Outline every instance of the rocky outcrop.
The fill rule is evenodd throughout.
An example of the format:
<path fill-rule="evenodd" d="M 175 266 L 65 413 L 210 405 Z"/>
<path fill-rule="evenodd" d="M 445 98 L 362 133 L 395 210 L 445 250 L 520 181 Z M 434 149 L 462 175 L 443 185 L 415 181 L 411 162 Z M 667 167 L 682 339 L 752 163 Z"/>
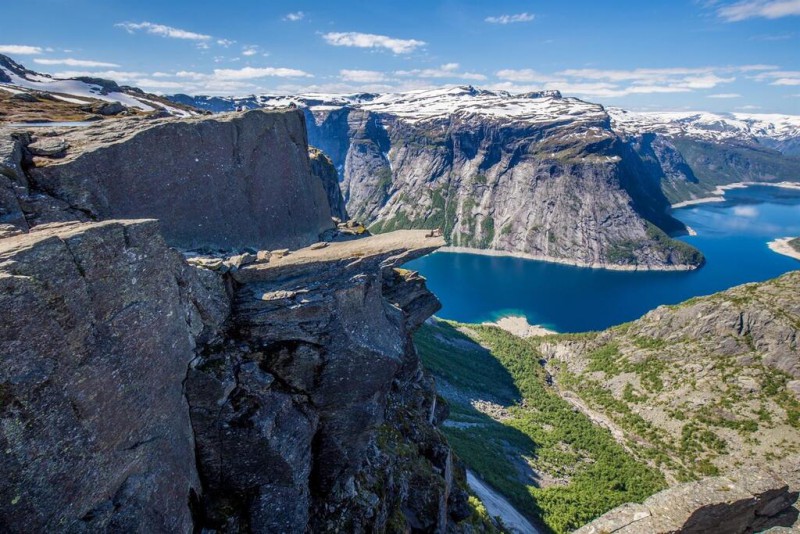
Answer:
<path fill-rule="evenodd" d="M 793 505 L 797 498 L 797 492 L 790 492 L 788 484 L 777 474 L 767 471 L 749 468 L 736 471 L 724 477 L 716 477 L 676 486 L 663 491 L 645 500 L 643 504 L 627 504 L 615 509 L 577 530 L 575 534 L 607 534 L 612 533 L 631 534 L 702 533 L 737 534 L 766 531 L 773 527 L 792 527 L 798 517 L 798 510 Z"/>
<path fill-rule="evenodd" d="M 234 273 L 233 310 L 222 335 L 223 343 L 209 345 L 188 375 L 186 386 L 196 438 L 199 470 L 205 491 L 202 502 L 203 526 L 230 531 L 334 531 L 367 532 L 408 528 L 421 531 L 441 531 L 465 518 L 466 494 L 453 484 L 454 470 L 449 446 L 432 423 L 435 394 L 432 381 L 422 369 L 409 335 L 440 305 L 418 279 L 399 280 L 395 265 L 441 246 L 441 239 L 424 237 L 424 232 L 402 232 L 298 251 L 284 257 L 245 266 Z"/>
<path fill-rule="evenodd" d="M 335 230 L 324 184 L 337 187 L 336 174 L 323 154 L 314 155 L 323 174 L 312 174 L 301 112 L 254 112 L 207 119 L 122 119 L 99 126 L 16 132 L 0 144 L 0 283 L 0 301 L 7 316 L 0 327 L 0 346 L 8 360 L 0 372 L 0 479 L 0 524 L 9 531 L 266 532 L 349 531 L 462 531 L 459 522 L 471 514 L 461 471 L 437 425 L 446 407 L 436 403 L 432 381 L 420 366 L 410 335 L 440 305 L 417 274 L 399 270 L 399 264 L 440 247 L 444 242 L 420 230 L 369 237 L 362 225 L 350 222 Z M 330 244 L 318 242 L 323 231 L 354 240 Z M 114 220 L 122 215 L 160 219 Z"/>
<path fill-rule="evenodd" d="M 339 184 L 338 174 L 330 158 L 320 150 L 310 146 L 309 151 L 309 156 L 312 174 L 318 178 L 322 183 L 326 193 L 332 216 L 337 218 L 341 221 L 348 221 L 348 216 Z"/>
<path fill-rule="evenodd" d="M 59 130 L 50 134 L 63 143 L 60 153 L 49 156 L 31 154 L 30 187 L 67 206 L 47 214 L 69 210 L 73 218 L 103 219 L 112 218 L 158 218 L 167 244 L 184 248 L 206 247 L 228 249 L 247 247 L 263 248 L 300 247 L 317 241 L 320 233 L 332 227 L 326 194 L 321 181 L 312 176 L 307 151 L 305 126 L 301 112 L 272 112 L 255 111 L 244 114 L 231 114 L 211 119 L 207 118 L 150 120 L 141 118 L 128 118 L 89 127 Z M 33 208 L 28 223 L 49 222 L 53 217 Z M 41 139 L 32 139 L 31 146 L 41 143 Z M 48 134 L 37 131 L 37 138 L 43 138 Z"/>
<path fill-rule="evenodd" d="M 167 248 L 154 221 L 108 221 L 103 223 L 58 225 L 0 240 L 0 302 L 4 317 L 0 325 L 0 351 L 5 357 L 0 373 L 0 445 L 5 452 L 0 458 L 0 523 L 10 532 L 51 531 L 87 532 L 94 531 L 189 532 L 193 523 L 188 503 L 201 491 L 194 461 L 194 438 L 182 387 L 188 365 L 194 356 L 195 337 L 225 313 L 208 299 L 202 284 L 178 254 Z"/>

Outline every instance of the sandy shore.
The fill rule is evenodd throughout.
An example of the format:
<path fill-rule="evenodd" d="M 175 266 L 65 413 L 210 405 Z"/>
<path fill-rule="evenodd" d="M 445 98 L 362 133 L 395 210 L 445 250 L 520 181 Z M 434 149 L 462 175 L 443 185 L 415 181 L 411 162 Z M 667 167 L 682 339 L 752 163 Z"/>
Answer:
<path fill-rule="evenodd" d="M 800 260 L 800 252 L 793 248 L 789 243 L 793 239 L 795 239 L 791 237 L 783 238 L 776 239 L 768 243 L 768 247 L 773 251 L 779 254 L 785 255 L 791 257 L 795 259 Z"/>
<path fill-rule="evenodd" d="M 526 317 L 522 316 L 507 316 L 501 318 L 494 322 L 483 322 L 484 325 L 496 326 L 512 334 L 523 338 L 545 336 L 558 333 L 554 330 L 548 329 L 538 325 L 533 325 L 529 324 Z"/>
<path fill-rule="evenodd" d="M 513 257 L 588 268 L 624 271 L 687 271 L 696 269 L 698 267 L 690 266 L 659 266 L 637 265 L 624 265 L 601 263 L 591 263 L 583 262 L 561 258 L 517 252 L 502 251 L 498 250 L 477 249 L 465 247 L 456 247 L 450 246 L 441 248 L 435 253 L 464 253 L 503 257 Z"/>
<path fill-rule="evenodd" d="M 787 182 L 782 182 L 769 183 L 761 182 L 741 182 L 724 185 L 716 187 L 711 196 L 679 202 L 671 205 L 672 210 L 693 205 L 711 202 L 721 202 L 725 200 L 724 196 L 726 191 L 736 189 L 741 189 L 753 186 L 765 186 L 800 190 L 800 183 L 794 182 Z"/>

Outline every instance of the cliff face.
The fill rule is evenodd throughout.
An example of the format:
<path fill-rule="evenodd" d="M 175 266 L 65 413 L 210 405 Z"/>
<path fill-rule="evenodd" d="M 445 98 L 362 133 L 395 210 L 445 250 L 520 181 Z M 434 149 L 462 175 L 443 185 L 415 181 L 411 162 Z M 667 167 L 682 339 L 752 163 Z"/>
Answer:
<path fill-rule="evenodd" d="M 460 87 L 448 95 L 439 95 L 437 102 L 446 107 L 448 98 L 475 98 L 474 106 L 438 114 L 429 113 L 423 102 L 406 115 L 395 103 L 383 107 L 377 101 L 333 110 L 311 106 L 307 112 L 310 142 L 328 152 L 343 176 L 342 189 L 350 215 L 371 225 L 371 229 L 378 232 L 401 228 L 441 227 L 450 245 L 506 251 L 587 265 L 616 265 L 660 268 L 697 266 L 702 259 L 698 253 L 667 238 L 663 232 L 681 231 L 684 226 L 666 214 L 668 203 L 655 176 L 634 151 L 616 136 L 602 107 L 554 95 L 519 98 L 508 105 L 522 108 L 518 116 L 482 109 L 482 94 L 462 96 Z"/>
<path fill-rule="evenodd" d="M 170 245 L 185 248 L 210 247 L 229 249 L 249 246 L 258 248 L 299 247 L 315 242 L 321 232 L 332 227 L 326 194 L 321 181 L 311 175 L 303 117 L 300 112 L 271 112 L 254 111 L 244 114 L 230 114 L 213 119 L 153 120 L 134 118 L 113 121 L 89 128 L 74 128 L 59 132 L 57 138 L 43 138 L 32 141 L 33 166 L 29 172 L 32 186 L 66 203 L 70 209 L 92 219 L 144 217 L 159 219 L 164 237 Z M 63 148 L 54 154 L 46 149 L 56 140 Z"/>
<path fill-rule="evenodd" d="M 339 184 L 338 174 L 330 158 L 322 151 L 313 147 L 309 147 L 309 156 L 312 174 L 318 178 L 322 183 L 326 193 L 332 216 L 344 221 L 348 221 L 348 216 Z"/>
<path fill-rule="evenodd" d="M 199 471 L 204 484 L 204 525 L 229 530 L 302 531 L 305 524 L 313 531 L 374 531 L 401 524 L 425 531 L 444 530 L 450 521 L 464 519 L 465 493 L 454 485 L 451 453 L 443 437 L 430 423 L 436 419 L 434 386 L 422 369 L 409 337 L 422 321 L 439 308 L 438 300 L 413 278 L 407 279 L 392 268 L 396 263 L 427 252 L 441 244 L 437 239 L 423 237 L 424 232 L 408 232 L 337 244 L 318 250 L 299 251 L 285 258 L 251 266 L 234 273 L 233 311 L 225 326 L 224 343 L 209 345 L 187 377 L 187 396 L 196 433 Z"/>
<path fill-rule="evenodd" d="M 318 240 L 317 231 L 332 226 L 322 179 L 311 173 L 300 113 L 251 113 L 207 120 L 127 121 L 76 131 L 21 133 L 2 144 L 3 232 L 0 242 L 0 301 L 7 317 L 0 326 L 0 346 L 7 360 L 0 371 L 0 440 L 5 454 L 0 460 L 0 522 L 11 530 L 189 532 L 193 530 L 302 532 L 332 530 L 363 532 L 378 530 L 461 531 L 460 522 L 470 515 L 462 473 L 437 427 L 447 408 L 437 403 L 432 381 L 421 367 L 409 336 L 440 305 L 418 276 L 396 266 L 444 244 L 421 231 L 403 232 L 286 252 L 278 249 Z M 168 245 L 201 246 L 214 257 L 178 253 Z M 140 217 L 159 214 L 161 220 L 93 220 L 119 213 Z M 274 250 L 231 256 L 233 245 L 263 249 L 266 242 Z M 168 156 L 151 153 L 170 138 L 177 149 Z"/>
<path fill-rule="evenodd" d="M 0 325 L 0 352 L 5 356 L 0 375 L 0 405 L 3 482 L 0 486 L 0 517 L 5 528 L 15 532 L 59 530 L 82 531 L 139 529 L 154 532 L 191 530 L 190 495 L 201 490 L 194 465 L 194 440 L 182 384 L 195 348 L 194 337 L 202 327 L 199 314 L 207 312 L 201 298 L 192 297 L 193 282 L 181 257 L 167 248 L 154 221 L 110 221 L 96 224 L 67 224 L 0 240 L 0 275 L 4 318 Z"/>

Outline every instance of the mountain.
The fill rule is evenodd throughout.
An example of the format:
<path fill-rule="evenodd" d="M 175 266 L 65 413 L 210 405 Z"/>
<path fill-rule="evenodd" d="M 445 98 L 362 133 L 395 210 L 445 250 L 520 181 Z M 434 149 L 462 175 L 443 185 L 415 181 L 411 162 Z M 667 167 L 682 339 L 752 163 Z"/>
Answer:
<path fill-rule="evenodd" d="M 745 114 L 718 114 L 702 112 L 684 112 L 664 113 L 632 112 L 611 108 L 612 127 L 623 136 L 660 179 L 662 189 L 671 202 L 676 203 L 720 195 L 716 187 L 742 182 L 747 183 L 797 181 L 800 174 L 800 116 Z"/>
<path fill-rule="evenodd" d="M 610 119 L 602 107 L 552 92 L 513 95 L 464 87 L 391 95 L 307 95 L 300 97 L 258 97 L 230 100 L 232 105 L 272 107 L 293 104 L 306 109 L 309 140 L 329 155 L 342 176 L 342 189 L 349 215 L 370 225 L 371 230 L 380 232 L 400 228 L 440 227 L 452 246 L 493 249 L 577 264 L 626 268 L 693 268 L 702 262 L 701 256 L 691 248 L 668 238 L 665 232 L 681 232 L 684 226 L 666 213 L 668 203 L 655 182 L 638 179 L 643 169 L 629 147 L 610 129 Z"/>
<path fill-rule="evenodd" d="M 51 121 L 72 121 L 95 120 L 122 113 L 162 113 L 167 115 L 184 116 L 196 115 L 198 111 L 190 106 L 176 104 L 160 96 L 149 94 L 135 87 L 121 86 L 111 80 L 90 77 L 56 78 L 30 70 L 6 56 L 0 54 L 0 101 L 3 105 L 0 119 L 12 122 L 33 122 L 44 119 Z"/>
<path fill-rule="evenodd" d="M 690 268 L 702 262 L 700 255 L 663 235 L 684 232 L 683 226 L 668 214 L 669 204 L 715 195 L 716 186 L 732 183 L 795 180 L 800 176 L 800 160 L 793 155 L 799 138 L 800 118 L 788 116 L 692 113 L 635 113 L 563 97 L 556 91 L 519 94 L 465 87 L 392 94 L 256 96 L 237 98 L 179 97 L 178 101 L 214 110 L 295 105 L 306 111 L 310 143 L 326 151 L 338 169 L 349 215 L 368 223 L 373 231 L 430 226 L 440 227 L 451 246 L 496 250 L 569 263 L 622 268 Z"/>

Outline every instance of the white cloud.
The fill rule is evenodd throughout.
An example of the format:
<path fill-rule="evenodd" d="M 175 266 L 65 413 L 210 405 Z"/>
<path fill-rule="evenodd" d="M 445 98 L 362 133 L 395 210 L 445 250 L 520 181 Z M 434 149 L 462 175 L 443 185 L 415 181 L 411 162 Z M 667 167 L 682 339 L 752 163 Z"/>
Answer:
<path fill-rule="evenodd" d="M 386 77 L 385 73 L 379 71 L 365 70 L 354 70 L 344 69 L 340 71 L 340 77 L 342 80 L 360 83 L 376 83 L 386 81 Z"/>
<path fill-rule="evenodd" d="M 268 77 L 313 77 L 312 75 L 302 70 L 287 68 L 279 68 L 269 67 L 263 68 L 245 67 L 240 69 L 215 69 L 213 76 L 216 80 L 247 80 Z"/>
<path fill-rule="evenodd" d="M 759 213 L 758 209 L 752 206 L 736 206 L 733 210 L 735 216 L 752 218 L 757 217 Z"/>
<path fill-rule="evenodd" d="M 795 15 L 800 15 L 800 0 L 744 0 L 733 4 L 723 5 L 717 9 L 718 16 L 728 22 L 734 22 L 741 21 L 753 18 L 760 18 L 775 19 Z"/>
<path fill-rule="evenodd" d="M 43 53 L 43 48 L 35 46 L 19 45 L 0 45 L 0 53 L 4 54 L 21 55 L 37 55 Z"/>
<path fill-rule="evenodd" d="M 513 82 L 529 83 L 536 82 L 545 82 L 554 78 L 552 76 L 543 74 L 531 69 L 504 69 L 497 72 L 496 76 L 501 79 Z"/>
<path fill-rule="evenodd" d="M 140 30 L 163 37 L 178 39 L 200 41 L 208 41 L 212 39 L 211 35 L 202 34 L 168 26 L 149 22 L 134 23 L 128 22 L 115 24 L 115 26 L 125 29 L 128 33 L 134 33 Z"/>
<path fill-rule="evenodd" d="M 296 22 L 301 20 L 305 17 L 305 13 L 302 11 L 296 11 L 298 12 L 289 13 L 284 17 L 283 18 L 284 21 Z"/>
<path fill-rule="evenodd" d="M 494 24 L 504 24 L 502 25 L 513 23 L 529 22 L 534 20 L 535 16 L 526 12 L 522 13 L 510 15 L 490 16 L 485 19 L 485 23 L 486 22 Z"/>
<path fill-rule="evenodd" d="M 247 56 L 253 56 L 259 53 L 259 47 L 255 45 L 247 45 L 243 47 L 242 51 L 242 55 Z"/>
<path fill-rule="evenodd" d="M 235 40 L 223 39 L 217 39 L 216 42 L 219 45 L 226 48 L 236 43 L 236 41 Z"/>
<path fill-rule="evenodd" d="M 429 78 L 453 78 L 479 81 L 486 80 L 486 76 L 478 73 L 464 72 L 458 72 L 460 65 L 457 63 L 450 63 L 439 66 L 439 68 L 417 69 L 396 71 L 394 75 L 406 77 Z"/>
<path fill-rule="evenodd" d="M 340 46 L 364 48 L 384 48 L 390 50 L 396 54 L 403 54 L 412 52 L 416 49 L 427 44 L 423 41 L 412 39 L 398 39 L 382 35 L 354 32 L 331 32 L 322 35 L 326 42 L 335 46 Z"/>
<path fill-rule="evenodd" d="M 45 65 L 63 65 L 75 67 L 98 68 L 115 68 L 120 66 L 120 65 L 112 63 L 88 60 L 80 60 L 71 58 L 55 59 L 36 58 L 33 61 L 38 64 Z"/>
<path fill-rule="evenodd" d="M 728 99 L 739 98 L 743 95 L 736 93 L 718 93 L 720 94 L 715 94 L 707 95 L 708 98 L 723 99 Z"/>
<path fill-rule="evenodd" d="M 120 71 L 116 70 L 100 71 L 83 71 L 75 70 L 73 71 L 61 71 L 52 73 L 52 77 L 59 78 L 96 77 L 113 80 L 119 83 L 136 83 L 139 79 L 149 76 L 145 73 L 132 71 Z"/>
<path fill-rule="evenodd" d="M 508 85 L 526 84 L 526 90 L 534 90 L 529 84 L 536 84 L 536 89 L 558 89 L 564 92 L 603 98 L 612 98 L 637 94 L 682 93 L 703 89 L 710 89 L 736 80 L 735 73 L 760 72 L 757 76 L 777 67 L 767 65 L 733 66 L 689 68 L 680 67 L 660 68 L 643 68 L 626 70 L 584 69 L 568 69 L 551 74 L 540 73 L 532 69 L 504 69 L 496 72 L 497 77 Z"/>
<path fill-rule="evenodd" d="M 770 82 L 770 85 L 783 86 L 796 86 L 800 85 L 800 71 L 795 71 L 773 70 L 774 71 L 761 72 L 752 77 L 753 80 L 764 82 Z"/>

